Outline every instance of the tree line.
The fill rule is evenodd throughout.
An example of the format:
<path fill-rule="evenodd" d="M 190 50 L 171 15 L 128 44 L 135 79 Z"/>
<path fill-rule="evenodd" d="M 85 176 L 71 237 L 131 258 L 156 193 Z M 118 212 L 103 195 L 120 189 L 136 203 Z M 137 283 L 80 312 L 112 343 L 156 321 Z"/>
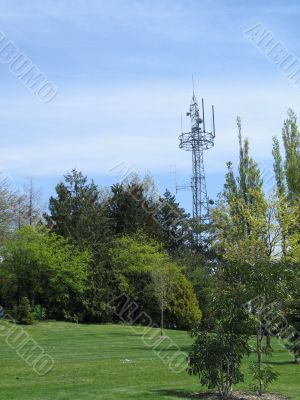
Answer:
<path fill-rule="evenodd" d="M 158 196 L 153 180 L 148 176 L 142 179 L 135 175 L 128 176 L 123 182 L 115 184 L 108 188 L 101 188 L 75 168 L 55 187 L 56 195 L 49 199 L 49 211 L 42 214 L 31 182 L 29 195 L 13 193 L 3 180 L 1 198 L 4 218 L 1 222 L 1 234 L 0 300 L 4 307 L 13 313 L 26 302 L 39 315 L 42 308 L 44 317 L 80 322 L 115 322 L 116 310 L 109 306 L 112 299 L 122 294 L 130 295 L 151 317 L 155 323 L 161 321 L 162 310 L 164 314 L 163 325 L 189 329 L 202 316 L 194 289 L 177 257 L 186 246 L 188 241 L 193 242 L 192 232 L 183 226 L 188 223 L 189 216 L 179 205 L 172 194 L 167 190 L 163 196 Z M 154 282 L 165 282 L 165 290 L 159 293 Z"/>

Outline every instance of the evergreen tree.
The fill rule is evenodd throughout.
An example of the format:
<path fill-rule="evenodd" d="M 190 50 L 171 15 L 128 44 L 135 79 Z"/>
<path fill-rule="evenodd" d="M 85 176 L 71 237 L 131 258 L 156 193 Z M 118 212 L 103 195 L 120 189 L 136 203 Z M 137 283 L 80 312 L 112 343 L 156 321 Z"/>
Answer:
<path fill-rule="evenodd" d="M 106 210 L 106 202 L 101 198 L 101 194 L 94 182 L 88 183 L 88 178 L 78 171 L 74 169 L 64 177 L 66 181 L 59 183 L 56 187 L 56 197 L 50 197 L 49 204 L 50 215 L 46 216 L 48 224 L 52 231 L 68 239 L 81 249 L 91 249 L 96 258 L 101 255 L 101 252 L 105 250 L 108 241 L 111 236 L 110 222 Z"/>
<path fill-rule="evenodd" d="M 144 181 L 140 181 L 138 177 L 134 177 L 129 181 L 125 181 L 121 183 L 114 184 L 111 188 L 112 194 L 108 202 L 108 214 L 111 221 L 114 235 L 122 235 L 133 234 L 140 230 L 145 232 L 149 236 L 156 239 L 159 235 L 160 229 L 158 222 L 155 217 L 156 215 L 156 205 L 155 200 L 147 192 L 147 187 Z"/>
<path fill-rule="evenodd" d="M 184 247 L 187 241 L 191 238 L 190 225 L 188 218 L 189 216 L 183 208 L 181 208 L 174 195 L 173 196 L 169 190 L 166 190 L 163 196 L 158 200 L 156 217 L 161 229 L 160 237 L 158 237 L 165 247 L 170 255 L 179 256 L 182 251 L 184 251 Z"/>

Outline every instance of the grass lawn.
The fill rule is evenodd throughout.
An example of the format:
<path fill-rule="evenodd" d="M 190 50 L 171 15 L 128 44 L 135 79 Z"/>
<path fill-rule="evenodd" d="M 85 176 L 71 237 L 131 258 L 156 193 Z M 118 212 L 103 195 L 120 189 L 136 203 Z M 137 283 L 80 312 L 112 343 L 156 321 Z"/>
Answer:
<path fill-rule="evenodd" d="M 1 370 L 0 389 L 0 400 L 84 400 L 103 399 L 138 400 L 147 399 L 151 400 L 166 399 L 186 399 L 188 393 L 202 390 L 196 377 L 190 377 L 186 372 L 178 373 L 171 373 L 168 368 L 154 353 L 151 348 L 147 348 L 142 341 L 142 327 L 135 333 L 129 326 L 113 325 L 78 325 L 60 322 L 47 322 L 24 328 L 55 360 L 55 368 L 45 376 L 39 376 L 11 349 L 7 345 L 4 338 L 0 337 L 0 366 Z M 292 365 L 292 356 L 274 340 L 273 345 L 276 351 L 269 360 L 280 374 L 279 379 L 271 386 L 270 391 L 287 395 L 292 399 L 300 400 L 300 366 Z M 165 331 L 183 351 L 187 351 L 191 342 L 186 332 L 178 331 Z M 246 383 L 240 387 L 248 388 L 249 382 L 246 375 Z M 244 363 L 244 370 L 247 371 L 248 357 Z"/>

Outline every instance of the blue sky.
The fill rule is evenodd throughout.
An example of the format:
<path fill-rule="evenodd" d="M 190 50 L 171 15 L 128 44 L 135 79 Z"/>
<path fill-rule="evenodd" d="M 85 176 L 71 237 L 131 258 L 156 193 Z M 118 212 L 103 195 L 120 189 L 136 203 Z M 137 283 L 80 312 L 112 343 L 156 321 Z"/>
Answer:
<path fill-rule="evenodd" d="M 235 122 L 238 113 L 242 118 L 244 135 L 249 137 L 252 154 L 264 169 L 271 166 L 271 139 L 273 135 L 280 135 L 282 123 L 289 107 L 299 110 L 300 89 L 294 86 L 243 34 L 244 30 L 260 22 L 275 35 L 295 56 L 300 57 L 299 29 L 300 5 L 298 1 L 270 1 L 138 0 L 52 0 L 34 1 L 0 0 L 0 30 L 21 49 L 58 88 L 58 95 L 51 103 L 43 104 L 11 74 L 6 64 L 0 64 L 0 126 L 1 130 L 0 169 L 20 186 L 30 176 L 42 190 L 44 201 L 53 192 L 54 186 L 64 174 L 75 166 L 101 185 L 109 185 L 114 181 L 107 171 L 123 161 L 142 174 L 149 172 L 153 176 L 160 191 L 174 184 L 169 171 L 176 165 L 178 183 L 188 182 L 191 171 L 191 155 L 179 149 L 180 115 L 188 110 L 192 89 L 191 76 L 194 75 L 196 95 L 204 97 L 207 105 L 214 103 L 216 111 L 216 134 L 215 147 L 204 154 L 209 194 L 213 199 L 222 188 L 226 160 L 236 161 L 237 145 Z M 177 197 L 190 210 L 190 196 L 186 193 Z M 184 126 L 188 130 L 188 120 L 184 120 Z"/>

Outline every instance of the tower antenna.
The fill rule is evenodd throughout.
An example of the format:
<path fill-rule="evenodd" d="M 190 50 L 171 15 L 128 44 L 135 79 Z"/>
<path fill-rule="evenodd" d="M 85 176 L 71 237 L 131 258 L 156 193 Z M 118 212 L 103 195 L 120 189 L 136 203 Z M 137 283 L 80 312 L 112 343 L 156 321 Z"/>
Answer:
<path fill-rule="evenodd" d="M 191 131 L 184 133 L 183 131 L 179 137 L 179 148 L 192 152 L 192 174 L 190 187 L 192 191 L 193 203 L 193 219 L 201 225 L 199 226 L 206 226 L 209 222 L 209 206 L 210 202 L 207 193 L 205 172 L 204 165 L 204 150 L 208 150 L 214 146 L 215 130 L 214 107 L 212 105 L 212 124 L 211 131 L 207 131 L 205 125 L 205 117 L 204 102 L 202 98 L 202 115 L 200 116 L 198 103 L 194 91 L 194 80 L 192 77 L 193 83 L 193 95 L 189 110 L 190 111 L 185 114 L 190 117 L 191 125 Z M 197 242 L 201 241 L 202 235 L 196 232 Z"/>

